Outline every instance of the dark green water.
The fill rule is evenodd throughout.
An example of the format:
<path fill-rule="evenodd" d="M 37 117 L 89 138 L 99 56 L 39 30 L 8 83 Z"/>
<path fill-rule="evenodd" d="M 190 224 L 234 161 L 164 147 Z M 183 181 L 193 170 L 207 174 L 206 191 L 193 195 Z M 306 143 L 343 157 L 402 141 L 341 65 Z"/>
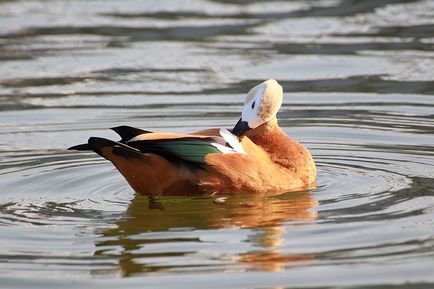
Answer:
<path fill-rule="evenodd" d="M 434 288 L 434 2 L 405 0 L 245 1 L 0 1 L 0 288 L 159 288 Z M 92 136 L 115 137 L 107 128 L 123 124 L 161 131 L 188 132 L 210 127 L 232 127 L 239 117 L 244 96 L 251 87 L 268 78 L 276 78 L 284 87 L 286 97 L 278 118 L 285 131 L 310 149 L 318 165 L 318 186 L 316 190 L 271 197 L 255 196 L 233 196 L 223 205 L 215 205 L 211 197 L 160 198 L 161 209 L 151 209 L 147 199 L 137 196 L 110 163 L 92 154 L 69 152 L 64 149 Z"/>

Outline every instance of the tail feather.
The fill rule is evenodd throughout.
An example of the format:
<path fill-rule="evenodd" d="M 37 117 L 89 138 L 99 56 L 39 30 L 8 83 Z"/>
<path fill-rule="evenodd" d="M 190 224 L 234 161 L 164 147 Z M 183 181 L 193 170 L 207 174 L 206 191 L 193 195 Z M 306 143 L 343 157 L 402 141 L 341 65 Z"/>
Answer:
<path fill-rule="evenodd" d="M 137 157 L 141 157 L 143 154 L 139 150 L 122 143 L 110 140 L 104 138 L 94 137 L 90 137 L 87 144 L 82 144 L 70 147 L 68 150 L 88 151 L 88 150 L 93 151 L 105 158 L 109 158 L 103 151 L 104 148 L 111 148 L 112 153 L 119 156 L 126 158 Z"/>
<path fill-rule="evenodd" d="M 129 126 L 127 126 L 123 125 L 125 126 L 121 126 L 110 128 L 114 131 L 121 137 L 121 142 L 125 143 L 135 137 L 142 134 L 151 133 L 151 131 L 148 131 Z"/>
<path fill-rule="evenodd" d="M 82 144 L 74 146 L 68 148 L 68 150 L 72 150 L 83 151 L 93 150 L 93 149 L 87 142 L 86 144 Z"/>
<path fill-rule="evenodd" d="M 105 147 L 112 147 L 118 145 L 119 143 L 108 139 L 97 137 L 91 137 L 88 139 L 88 143 L 93 149 L 97 149 L 99 150 Z"/>
<path fill-rule="evenodd" d="M 195 177 L 196 168 L 189 166 L 178 166 L 171 161 L 156 153 L 148 152 L 142 152 L 138 149 L 121 142 L 118 142 L 103 138 L 95 137 L 90 137 L 87 144 L 82 144 L 68 148 L 78 150 L 91 150 L 110 161 L 125 178 L 134 190 L 139 193 L 145 195 L 160 195 L 164 193 L 171 194 L 181 194 L 194 192 L 198 192 Z"/>

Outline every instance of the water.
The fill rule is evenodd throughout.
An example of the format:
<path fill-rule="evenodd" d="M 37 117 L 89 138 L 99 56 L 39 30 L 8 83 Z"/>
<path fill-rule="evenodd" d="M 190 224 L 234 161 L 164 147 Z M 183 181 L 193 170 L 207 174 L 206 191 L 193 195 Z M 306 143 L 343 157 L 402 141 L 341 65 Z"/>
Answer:
<path fill-rule="evenodd" d="M 434 288 L 434 1 L 360 0 L 285 1 L 145 1 L 0 1 L 0 288 L 13 288 L 203 288 Z M 90 136 L 117 137 L 106 128 L 123 124 L 161 131 L 186 132 L 212 127 L 232 127 L 239 117 L 245 93 L 253 86 L 268 78 L 276 78 L 285 88 L 285 101 L 278 116 L 285 131 L 310 149 L 318 165 L 318 189 L 275 196 L 232 196 L 225 204 L 215 205 L 211 197 L 165 197 L 154 203 L 136 195 L 110 163 L 93 154 L 65 151 L 66 147 L 82 142 Z"/>

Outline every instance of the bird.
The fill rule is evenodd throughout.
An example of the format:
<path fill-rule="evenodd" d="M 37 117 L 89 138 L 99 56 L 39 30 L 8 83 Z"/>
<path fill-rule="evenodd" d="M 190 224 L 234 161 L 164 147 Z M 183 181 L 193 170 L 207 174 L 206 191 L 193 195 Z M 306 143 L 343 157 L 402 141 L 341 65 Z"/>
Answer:
<path fill-rule="evenodd" d="M 276 115 L 281 106 L 283 97 L 283 88 L 275 79 L 269 79 L 255 86 L 247 94 L 240 118 L 231 131 L 224 128 L 213 128 L 186 134 L 161 132 L 153 132 L 125 125 L 110 128 L 122 138 L 118 141 L 97 137 L 90 137 L 87 143 L 70 147 L 69 150 L 92 151 L 111 162 L 123 176 L 137 194 L 149 196 L 169 196 L 202 194 L 223 195 L 241 193 L 275 194 L 312 189 L 316 187 L 316 167 L 312 156 L 308 149 L 290 137 L 279 127 Z"/>

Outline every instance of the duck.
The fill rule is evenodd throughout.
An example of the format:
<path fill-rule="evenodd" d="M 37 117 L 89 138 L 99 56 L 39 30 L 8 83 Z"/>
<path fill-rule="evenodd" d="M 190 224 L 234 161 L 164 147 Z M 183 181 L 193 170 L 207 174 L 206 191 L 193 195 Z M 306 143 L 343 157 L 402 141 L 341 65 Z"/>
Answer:
<path fill-rule="evenodd" d="M 179 133 L 153 132 L 125 125 L 110 128 L 120 136 L 121 140 L 115 141 L 98 137 L 90 137 L 86 143 L 70 147 L 69 150 L 92 151 L 111 162 L 137 194 L 151 196 L 167 196 L 201 194 L 269 193 L 274 194 L 313 189 L 316 185 L 316 166 L 311 154 L 307 148 L 287 135 L 279 126 L 276 115 L 281 106 L 283 97 L 283 88 L 275 79 L 269 79 L 255 86 L 247 94 L 240 118 L 231 131 L 224 128 L 213 128 L 185 134 Z"/>

